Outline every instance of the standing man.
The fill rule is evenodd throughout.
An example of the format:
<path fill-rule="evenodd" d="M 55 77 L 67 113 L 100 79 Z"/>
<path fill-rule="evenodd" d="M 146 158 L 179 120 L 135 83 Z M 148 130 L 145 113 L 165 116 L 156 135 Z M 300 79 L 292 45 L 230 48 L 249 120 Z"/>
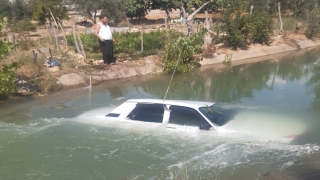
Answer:
<path fill-rule="evenodd" d="M 115 43 L 115 40 L 113 39 L 111 30 L 107 23 L 108 23 L 108 17 L 104 15 L 100 17 L 100 23 L 96 24 L 95 29 L 95 36 L 97 36 L 99 40 L 99 46 L 102 53 L 104 64 L 108 66 L 111 66 L 111 64 L 115 64 L 114 61 L 113 47 L 113 43 Z"/>

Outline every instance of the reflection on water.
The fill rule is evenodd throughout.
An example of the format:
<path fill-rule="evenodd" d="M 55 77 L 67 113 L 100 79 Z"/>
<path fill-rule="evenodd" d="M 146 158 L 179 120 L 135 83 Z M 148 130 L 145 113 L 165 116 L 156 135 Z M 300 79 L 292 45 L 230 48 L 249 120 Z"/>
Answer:
<path fill-rule="evenodd" d="M 278 179 L 291 177 L 296 180 L 301 179 L 318 179 L 320 170 L 320 154 L 319 150 L 320 140 L 320 50 L 312 50 L 285 58 L 235 66 L 229 69 L 217 68 L 217 65 L 202 68 L 202 70 L 188 74 L 177 74 L 174 78 L 167 99 L 211 101 L 253 110 L 261 117 L 262 112 L 266 114 L 265 118 L 253 118 L 263 129 L 274 122 L 282 125 L 275 128 L 285 131 L 294 128 L 293 124 L 303 124 L 304 132 L 289 144 L 284 144 L 268 137 L 257 137 L 244 132 L 212 132 L 202 131 L 190 132 L 172 131 L 159 124 L 131 123 L 119 121 L 106 120 L 105 115 L 127 99 L 134 98 L 163 98 L 170 78 L 169 75 L 148 76 L 117 81 L 110 81 L 93 88 L 91 93 L 83 89 L 60 92 L 51 96 L 37 99 L 28 99 L 18 103 L 8 102 L 0 108 L 0 179 L 166 179 L 177 175 L 182 179 L 187 174 L 189 179 L 252 179 Z M 244 126 L 252 130 L 257 127 L 252 126 Z"/>

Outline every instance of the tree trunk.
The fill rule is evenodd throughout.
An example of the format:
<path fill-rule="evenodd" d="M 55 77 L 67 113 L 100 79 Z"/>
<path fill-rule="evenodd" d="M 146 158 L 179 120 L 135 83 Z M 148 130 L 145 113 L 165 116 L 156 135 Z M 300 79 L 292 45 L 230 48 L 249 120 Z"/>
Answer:
<path fill-rule="evenodd" d="M 66 49 L 68 49 L 68 45 L 65 32 L 60 22 L 59 23 L 59 18 L 58 20 L 58 24 L 61 29 L 63 33 L 66 47 Z"/>
<path fill-rule="evenodd" d="M 50 8 L 49 7 L 49 11 L 51 16 L 54 21 L 57 28 L 58 30 L 58 24 L 56 20 L 55 21 L 55 17 L 54 17 L 52 12 Z"/>
<path fill-rule="evenodd" d="M 189 15 L 186 21 L 188 30 L 188 36 L 193 33 L 193 19 L 196 14 L 205 6 L 210 2 L 207 2 L 205 3 L 191 14 Z"/>
<path fill-rule="evenodd" d="M 254 6 L 252 4 L 250 7 L 250 17 L 252 14 Z"/>
<path fill-rule="evenodd" d="M 167 16 L 165 20 L 165 26 L 167 30 L 168 28 L 168 20 L 170 22 L 171 19 L 170 18 L 169 12 L 167 8 L 165 11 Z"/>
<path fill-rule="evenodd" d="M 209 19 L 208 12 L 206 9 L 205 14 L 205 18 L 204 27 L 205 29 L 210 30 L 211 26 Z"/>
<path fill-rule="evenodd" d="M 183 15 L 182 15 L 184 20 L 186 20 L 188 17 L 184 7 L 182 6 L 181 5 L 181 10 Z"/>
<path fill-rule="evenodd" d="M 97 12 L 95 12 L 93 18 L 93 23 L 96 24 Z"/>
<path fill-rule="evenodd" d="M 77 35 L 79 41 L 81 52 L 81 53 L 85 59 L 86 61 L 86 56 L 83 45 L 82 41 L 79 35 Z"/>
<path fill-rule="evenodd" d="M 279 16 L 280 28 L 280 35 L 282 35 L 283 25 L 282 19 L 281 16 L 281 9 L 280 4 L 282 3 L 278 2 L 278 12 Z"/>
<path fill-rule="evenodd" d="M 81 54 L 81 52 L 78 45 L 77 40 L 76 32 L 75 27 L 75 22 L 72 27 L 73 27 L 73 31 L 74 39 L 77 50 L 77 52 Z"/>

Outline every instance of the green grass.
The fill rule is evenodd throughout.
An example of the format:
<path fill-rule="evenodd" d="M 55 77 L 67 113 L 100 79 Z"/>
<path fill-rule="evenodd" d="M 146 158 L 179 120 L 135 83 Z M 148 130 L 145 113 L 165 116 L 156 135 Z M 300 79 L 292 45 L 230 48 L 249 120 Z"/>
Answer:
<path fill-rule="evenodd" d="M 86 52 L 87 59 L 101 60 L 102 58 L 102 53 L 94 53 Z"/>

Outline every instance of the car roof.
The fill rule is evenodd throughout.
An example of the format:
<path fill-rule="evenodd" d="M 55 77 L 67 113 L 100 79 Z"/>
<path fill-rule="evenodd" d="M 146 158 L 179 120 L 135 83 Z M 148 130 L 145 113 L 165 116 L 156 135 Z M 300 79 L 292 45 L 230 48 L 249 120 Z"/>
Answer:
<path fill-rule="evenodd" d="M 210 106 L 216 103 L 210 102 L 199 101 L 195 101 L 177 100 L 166 100 L 165 99 L 164 104 L 171 105 L 181 106 L 194 108 L 197 109 L 200 107 L 206 106 Z M 129 102 L 140 103 L 153 104 L 163 104 L 163 99 L 130 99 L 126 101 Z"/>

